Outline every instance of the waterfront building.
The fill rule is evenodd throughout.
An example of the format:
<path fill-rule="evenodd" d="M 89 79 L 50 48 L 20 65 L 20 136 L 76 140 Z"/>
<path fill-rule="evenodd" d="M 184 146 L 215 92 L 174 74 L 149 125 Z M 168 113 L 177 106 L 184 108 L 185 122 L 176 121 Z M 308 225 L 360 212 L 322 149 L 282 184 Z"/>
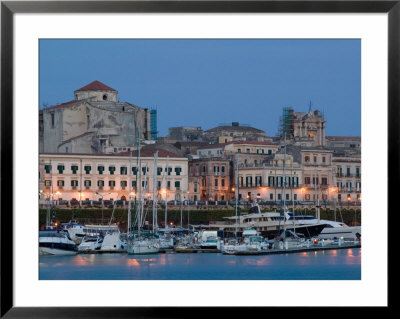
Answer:
<path fill-rule="evenodd" d="M 118 148 L 125 147 L 132 150 L 136 144 L 138 127 L 140 130 L 140 139 L 145 140 L 151 140 L 151 114 L 150 110 L 125 102 L 118 102 L 118 91 L 98 81 L 94 81 L 74 92 L 74 100 L 57 105 L 45 108 L 39 111 L 39 136 L 40 152 L 47 153 L 109 153 L 118 152 Z"/>
<path fill-rule="evenodd" d="M 337 197 L 332 200 L 335 200 L 339 206 L 361 205 L 361 155 L 346 156 L 342 153 L 334 153 L 332 163 L 334 175 L 333 183 L 336 187 L 334 196 Z"/>
<path fill-rule="evenodd" d="M 181 200 L 188 189 L 188 159 L 176 153 L 170 152 L 164 149 L 148 149 L 144 148 L 140 150 L 141 171 L 138 170 L 137 155 L 136 151 L 111 154 L 83 154 L 61 153 L 44 153 L 39 155 L 39 191 L 41 195 L 41 200 L 65 200 L 69 201 L 74 199 L 78 201 L 86 200 L 90 201 L 103 199 L 108 200 L 129 200 L 129 183 L 131 183 L 131 196 L 135 196 L 135 189 L 141 185 L 143 199 L 152 200 L 153 196 L 153 182 L 154 174 L 157 174 L 157 200 Z M 154 173 L 154 154 L 158 150 L 157 169 Z"/>
<path fill-rule="evenodd" d="M 293 155 L 289 154 L 285 155 L 281 152 L 269 156 L 260 164 L 255 163 L 249 164 L 239 164 L 238 169 L 234 171 L 234 178 L 233 191 L 235 191 L 238 183 L 239 187 L 239 200 L 251 201 L 278 202 L 284 199 L 286 201 L 300 201 L 302 193 L 300 185 L 302 178 L 302 169 L 301 164 L 295 161 Z M 283 183 L 286 183 L 283 191 Z M 284 166 L 284 159 L 285 161 L 285 169 Z"/>
<path fill-rule="evenodd" d="M 332 150 L 322 147 L 301 147 L 301 162 L 303 169 L 303 182 L 302 186 L 303 198 L 304 201 L 328 201 L 330 196 L 330 188 L 334 186 L 333 182 L 332 163 Z"/>
<path fill-rule="evenodd" d="M 230 175 L 230 159 L 218 158 L 206 158 L 196 159 L 189 161 L 189 198 L 194 201 L 198 200 L 209 201 L 226 201 L 232 197 Z"/>

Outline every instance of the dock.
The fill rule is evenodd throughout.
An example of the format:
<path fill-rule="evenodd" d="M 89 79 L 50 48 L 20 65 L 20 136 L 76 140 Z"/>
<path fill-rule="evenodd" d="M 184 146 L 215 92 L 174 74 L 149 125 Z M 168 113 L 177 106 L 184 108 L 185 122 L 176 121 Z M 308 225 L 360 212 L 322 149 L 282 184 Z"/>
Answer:
<path fill-rule="evenodd" d="M 107 254 L 114 253 L 112 254 L 123 253 L 127 253 L 127 250 L 125 249 L 121 249 L 123 250 L 94 250 L 82 251 L 78 251 L 78 254 Z"/>
<path fill-rule="evenodd" d="M 331 250 L 344 249 L 357 248 L 361 248 L 361 243 L 344 243 L 341 245 L 324 245 L 326 246 L 319 245 L 315 245 L 308 247 L 303 247 L 283 249 L 279 249 L 274 248 L 262 251 L 246 252 L 245 251 L 241 252 L 240 251 L 232 254 L 238 256 L 261 255 L 283 254 L 294 253 L 308 252 L 317 251 Z"/>

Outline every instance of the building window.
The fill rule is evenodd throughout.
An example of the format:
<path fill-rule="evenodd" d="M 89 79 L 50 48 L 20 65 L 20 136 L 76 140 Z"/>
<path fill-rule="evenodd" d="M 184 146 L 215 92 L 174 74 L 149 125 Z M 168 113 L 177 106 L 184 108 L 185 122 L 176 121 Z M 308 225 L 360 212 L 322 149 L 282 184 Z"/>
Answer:
<path fill-rule="evenodd" d="M 326 157 L 322 157 L 322 162 L 325 163 L 326 163 Z"/>
<path fill-rule="evenodd" d="M 136 167 L 132 167 L 132 171 L 134 175 L 137 175 L 137 171 L 138 171 Z"/>
<path fill-rule="evenodd" d="M 103 95 L 103 100 L 106 101 L 107 99 L 108 98 L 106 94 Z"/>
<path fill-rule="evenodd" d="M 116 181 L 112 180 L 108 182 L 109 187 L 111 188 L 115 187 L 115 182 Z"/>
<path fill-rule="evenodd" d="M 63 187 L 64 185 L 64 180 L 58 180 L 57 183 L 58 188 L 59 187 Z"/>
<path fill-rule="evenodd" d="M 180 181 L 175 181 L 175 189 L 178 190 L 180 189 Z"/>
<path fill-rule="evenodd" d="M 104 187 L 104 180 L 98 180 L 97 183 L 98 187 Z"/>
<path fill-rule="evenodd" d="M 289 194 L 286 194 L 286 200 L 289 200 Z"/>
<path fill-rule="evenodd" d="M 360 177 L 360 168 L 358 167 L 356 167 L 356 177 Z"/>
<path fill-rule="evenodd" d="M 305 162 L 310 162 L 310 157 L 309 156 L 305 156 Z"/>
<path fill-rule="evenodd" d="M 278 200 L 281 200 L 281 194 L 279 192 L 278 196 Z"/>
<path fill-rule="evenodd" d="M 350 175 L 350 167 L 347 167 L 346 175 L 349 177 Z"/>
<path fill-rule="evenodd" d="M 73 188 L 78 186 L 78 180 L 71 180 L 71 185 Z"/>
<path fill-rule="evenodd" d="M 87 189 L 88 188 L 91 186 L 91 180 L 86 180 L 84 181 L 84 185 Z"/>
<path fill-rule="evenodd" d="M 305 199 L 309 201 L 310 199 L 310 194 L 306 194 L 305 197 Z"/>
<path fill-rule="evenodd" d="M 225 166 L 221 166 L 221 173 L 225 173 Z"/>
<path fill-rule="evenodd" d="M 271 155 L 272 154 L 272 150 L 270 149 L 268 149 L 268 155 Z"/>
<path fill-rule="evenodd" d="M 319 184 L 318 181 L 318 177 L 313 177 L 313 183 L 314 185 L 318 185 Z"/>
<path fill-rule="evenodd" d="M 273 194 L 271 192 L 270 196 L 270 200 L 273 200 Z"/>
<path fill-rule="evenodd" d="M 221 179 L 221 186 L 224 187 L 225 185 L 225 180 L 223 179 Z"/>
<path fill-rule="evenodd" d="M 169 169 L 165 168 L 165 172 L 168 172 L 168 175 L 171 175 L 172 169 L 173 168 L 169 167 L 167 168 Z"/>
<path fill-rule="evenodd" d="M 198 184 L 196 183 L 194 183 L 194 192 L 197 193 L 198 189 Z"/>
<path fill-rule="evenodd" d="M 296 199 L 297 201 L 297 194 L 295 194 L 293 196 L 295 201 Z"/>
<path fill-rule="evenodd" d="M 179 176 L 181 174 L 182 170 L 182 168 L 178 167 L 176 167 L 175 170 L 175 174 Z"/>
<path fill-rule="evenodd" d="M 246 153 L 250 153 L 250 149 L 248 147 L 246 150 Z"/>
<path fill-rule="evenodd" d="M 328 183 L 327 182 L 327 178 L 326 177 L 322 177 L 321 184 L 323 185 L 327 185 Z"/>
<path fill-rule="evenodd" d="M 114 175 L 115 169 L 115 167 L 113 166 L 109 166 L 109 169 L 110 175 Z"/>
<path fill-rule="evenodd" d="M 239 153 L 241 153 L 241 149 L 239 147 L 237 151 Z"/>
<path fill-rule="evenodd" d="M 51 180 L 45 180 L 45 186 L 47 187 L 51 186 Z"/>
<path fill-rule="evenodd" d="M 162 169 L 162 167 L 158 167 L 157 170 L 157 175 L 161 175 Z"/>
<path fill-rule="evenodd" d="M 84 165 L 84 169 L 86 173 L 86 174 L 90 174 L 91 168 L 91 166 L 87 166 L 89 165 L 85 166 Z"/>
<path fill-rule="evenodd" d="M 74 165 L 73 166 L 72 164 L 71 169 L 74 175 L 75 173 L 76 175 L 78 168 L 78 166 Z"/>
<path fill-rule="evenodd" d="M 157 181 L 157 190 L 160 190 L 161 188 L 161 181 Z"/>
<path fill-rule="evenodd" d="M 98 171 L 100 175 L 103 174 L 104 168 L 104 166 L 98 166 Z"/>
<path fill-rule="evenodd" d="M 218 187 L 218 179 L 215 179 L 215 187 Z"/>
<path fill-rule="evenodd" d="M 55 117 L 54 113 L 49 114 L 51 115 L 51 127 L 54 128 L 55 124 Z"/>
<path fill-rule="evenodd" d="M 305 184 L 310 185 L 311 184 L 310 179 L 310 177 L 305 177 L 304 180 L 305 180 Z"/>
<path fill-rule="evenodd" d="M 120 174 L 123 175 L 127 175 L 127 167 L 120 167 Z"/>
<path fill-rule="evenodd" d="M 338 194 L 338 201 L 341 201 L 341 194 Z"/>
<path fill-rule="evenodd" d="M 169 181 L 167 181 L 167 189 L 170 190 L 171 186 L 171 182 Z"/>
<path fill-rule="evenodd" d="M 269 176 L 268 179 L 268 187 L 274 187 L 274 177 L 273 176 Z"/>
<path fill-rule="evenodd" d="M 127 186 L 127 181 L 120 181 L 120 184 L 123 189 Z"/>
<path fill-rule="evenodd" d="M 314 163 L 317 163 L 317 157 L 315 156 L 313 157 Z"/>
<path fill-rule="evenodd" d="M 63 174 L 64 169 L 65 171 L 65 166 L 63 165 L 58 165 L 57 167 L 59 174 Z"/>
<path fill-rule="evenodd" d="M 44 168 L 47 174 L 50 174 L 51 172 L 52 166 L 50 165 L 45 165 Z"/>

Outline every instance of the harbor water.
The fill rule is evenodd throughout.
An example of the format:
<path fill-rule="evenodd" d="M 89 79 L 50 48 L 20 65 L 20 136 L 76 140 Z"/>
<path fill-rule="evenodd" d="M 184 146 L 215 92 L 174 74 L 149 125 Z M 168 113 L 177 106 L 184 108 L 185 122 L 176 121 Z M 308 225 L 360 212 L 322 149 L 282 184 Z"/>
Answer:
<path fill-rule="evenodd" d="M 222 255 L 218 253 L 199 253 L 191 254 L 167 253 L 141 256 L 122 254 L 80 254 L 73 256 L 40 256 L 39 261 L 39 280 L 46 280 L 361 280 L 361 248 L 348 248 L 331 250 L 302 252 L 300 253 L 256 256 L 236 256 Z"/>

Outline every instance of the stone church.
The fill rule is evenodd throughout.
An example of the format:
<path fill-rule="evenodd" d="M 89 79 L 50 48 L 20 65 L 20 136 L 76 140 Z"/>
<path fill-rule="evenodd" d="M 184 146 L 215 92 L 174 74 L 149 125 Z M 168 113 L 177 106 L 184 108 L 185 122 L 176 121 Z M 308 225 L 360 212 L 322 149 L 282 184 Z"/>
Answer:
<path fill-rule="evenodd" d="M 39 111 L 39 153 L 110 153 L 129 150 L 136 148 L 137 132 L 139 132 L 141 140 L 151 140 L 150 125 L 150 110 L 125 102 L 119 102 L 118 97 L 118 91 L 98 81 L 94 81 L 74 92 L 74 100 L 46 108 Z"/>

